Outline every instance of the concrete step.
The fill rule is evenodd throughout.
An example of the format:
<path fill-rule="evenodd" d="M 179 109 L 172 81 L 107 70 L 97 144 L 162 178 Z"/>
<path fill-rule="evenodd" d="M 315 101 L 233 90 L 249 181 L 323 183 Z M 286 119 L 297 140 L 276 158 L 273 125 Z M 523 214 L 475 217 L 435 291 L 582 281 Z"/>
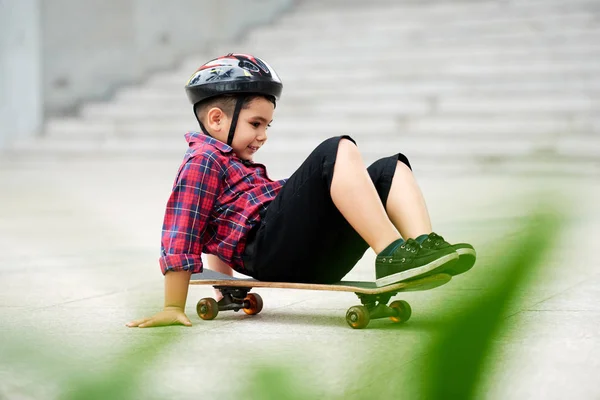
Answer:
<path fill-rule="evenodd" d="M 305 118 L 290 116 L 276 118 L 269 132 L 276 135 L 313 135 L 342 133 L 375 136 L 391 133 L 426 135 L 436 135 L 443 134 L 454 135 L 485 134 L 522 135 L 524 131 L 529 135 L 535 136 L 572 133 L 581 133 L 596 134 L 600 133 L 600 119 L 595 115 L 574 117 L 515 115 L 509 117 L 505 115 L 485 116 L 487 117 L 449 115 L 424 118 L 409 118 L 395 117 L 373 120 L 363 119 L 355 121 L 342 117 L 325 118 L 307 123 Z M 56 137 L 76 137 L 88 135 L 92 137 L 118 136 L 139 137 L 168 136 L 189 130 L 198 130 L 196 121 L 153 118 L 148 118 L 143 120 L 122 121 L 94 119 L 75 119 L 51 120 L 46 124 L 45 135 Z"/>
<path fill-rule="evenodd" d="M 594 140 L 600 140 L 600 122 L 592 122 L 579 124 L 566 122 L 550 123 L 543 121 L 536 123 L 524 122 L 520 124 L 513 121 L 493 123 L 467 121 L 453 124 L 436 123 L 427 119 L 422 121 L 385 121 L 352 123 L 332 123 L 328 121 L 307 124 L 304 120 L 280 120 L 269 130 L 269 138 L 321 137 L 344 134 L 365 140 L 374 140 L 399 135 L 408 139 L 417 138 L 429 138 L 433 141 L 437 140 L 468 141 L 478 138 L 492 137 L 512 140 L 527 137 L 532 141 L 546 140 L 551 141 L 558 137 L 579 136 Z M 79 130 L 64 124 L 50 124 L 44 133 L 47 138 L 60 140 L 73 138 L 77 139 L 94 141 L 103 139 L 122 138 L 143 140 L 148 139 L 152 140 L 183 136 L 185 132 L 192 130 L 199 131 L 198 127 L 190 124 L 167 121 L 162 123 L 137 123 L 129 125 L 109 124 L 96 124 L 83 126 Z"/>
<path fill-rule="evenodd" d="M 284 82 L 284 93 L 277 107 L 292 104 L 311 102 L 337 102 L 340 98 L 347 99 L 352 98 L 365 103 L 398 99 L 427 100 L 434 98 L 476 97 L 481 98 L 508 98 L 521 97 L 537 99 L 542 98 L 585 98 L 600 99 L 600 79 L 589 79 L 551 81 L 501 82 L 482 79 L 468 83 L 450 80 L 424 81 L 404 81 L 375 86 L 366 82 L 358 83 L 354 85 L 337 85 L 333 82 L 315 87 L 308 87 L 297 81 Z M 186 97 L 184 89 L 164 90 L 155 86 L 146 86 L 119 93 L 111 104 L 113 108 L 140 108 L 191 109 L 191 105 Z M 82 108 L 82 112 L 96 112 L 91 110 L 102 109 L 107 103 L 90 103 Z"/>
<path fill-rule="evenodd" d="M 578 96 L 557 98 L 517 96 L 513 97 L 502 97 L 498 96 L 494 97 L 483 97 L 474 96 L 470 97 L 463 97 L 441 98 L 437 102 L 433 102 L 430 107 L 430 113 L 443 114 L 448 113 L 455 114 L 467 112 L 473 114 L 530 113 L 553 113 L 570 114 L 575 113 L 592 114 L 598 114 L 600 111 L 600 103 L 597 98 L 586 96 Z"/>
<path fill-rule="evenodd" d="M 307 87 L 299 82 L 284 82 L 284 90 L 281 105 L 293 99 L 311 99 L 317 97 L 331 100 L 351 96 L 361 96 L 365 98 L 376 100 L 383 100 L 390 96 L 443 96 L 449 94 L 467 96 L 520 96 L 553 97 L 586 95 L 598 96 L 600 92 L 600 79 L 583 79 L 578 76 L 574 76 L 570 79 L 560 80 L 531 80 L 519 82 L 498 82 L 494 80 L 482 79 L 464 83 L 452 80 L 438 80 L 416 81 L 409 80 L 377 86 L 367 82 L 363 84 L 330 86 Z M 191 107 L 185 94 L 183 87 L 164 87 L 147 85 L 138 87 L 130 87 L 119 91 L 115 97 L 114 102 L 120 106 L 127 107 L 133 104 L 143 107 L 160 107 L 168 105 L 177 105 L 187 109 Z"/>
<path fill-rule="evenodd" d="M 529 115 L 514 116 L 511 118 L 501 115 L 494 117 L 471 117 L 467 118 L 459 117 L 439 116 L 423 118 L 397 119 L 397 131 L 405 135 L 416 135 L 432 137 L 432 141 L 437 136 L 448 136 L 457 139 L 469 140 L 469 136 L 521 137 L 525 134 L 530 138 L 551 138 L 557 135 L 592 135 L 600 139 L 600 118 L 595 116 L 570 118 L 550 117 L 537 117 Z"/>
<path fill-rule="evenodd" d="M 318 2 L 310 1 L 301 3 L 294 13 L 287 14 L 280 20 L 280 24 L 291 26 L 303 26 L 309 21 L 317 26 L 321 26 L 337 21 L 344 21 L 350 25 L 357 25 L 370 21 L 375 21 L 382 25 L 392 25 L 396 23 L 399 14 L 408 20 L 417 19 L 437 19 L 469 20 L 485 18 L 493 18 L 503 15 L 529 16 L 581 12 L 598 12 L 598 3 L 594 0 L 575 0 L 567 2 L 555 0 L 519 1 L 501 2 L 488 0 L 484 1 L 454 2 L 450 1 L 440 2 L 428 2 L 424 3 L 419 1 L 371 4 L 370 7 L 354 7 L 340 6 L 336 1 Z"/>
<path fill-rule="evenodd" d="M 557 46 L 542 48 L 527 46 L 512 48 L 469 47 L 465 48 L 433 48 L 423 47 L 404 51 L 400 48 L 390 53 L 376 49 L 367 49 L 359 55 L 362 62 L 379 62 L 383 61 L 391 65 L 408 65 L 416 67 L 433 63 L 441 63 L 445 65 L 498 65 L 547 62 L 548 63 L 560 62 L 567 59 L 573 61 L 584 61 L 589 60 L 591 55 L 600 55 L 600 46 L 592 43 L 566 47 Z M 324 52 L 316 53 L 316 49 L 310 49 L 311 59 L 298 53 L 283 57 L 269 54 L 264 56 L 276 70 L 296 68 L 325 68 L 340 65 L 351 65 L 357 61 L 357 54 L 338 52 Z M 173 72 L 184 74 L 195 70 L 202 63 L 195 60 L 185 61 L 183 67 Z"/>
<path fill-rule="evenodd" d="M 553 62 L 584 62 L 596 58 L 599 53 L 596 40 L 567 41 L 562 45 L 560 40 L 550 43 L 530 43 L 526 39 L 514 45 L 500 45 L 496 46 L 484 43 L 464 42 L 454 44 L 450 43 L 430 44 L 425 45 L 416 43 L 397 43 L 387 46 L 370 46 L 352 49 L 342 43 L 339 48 L 308 47 L 296 52 L 276 51 L 269 45 L 243 44 L 243 49 L 265 59 L 279 72 L 282 68 L 290 70 L 290 65 L 299 67 L 313 66 L 313 71 L 318 71 L 329 66 L 339 68 L 346 65 L 359 66 L 363 64 L 389 62 L 393 66 L 429 64 L 435 62 L 442 64 L 480 64 L 487 65 L 499 62 L 520 64 L 540 61 Z M 184 85 L 187 78 L 203 63 L 195 58 L 189 58 L 189 64 L 182 64 L 181 68 L 172 71 L 181 74 L 184 78 Z M 222 52 L 230 51 L 231 47 L 220 50 Z"/>
<path fill-rule="evenodd" d="M 133 119 L 129 121 L 107 120 L 108 119 L 67 118 L 48 121 L 44 130 L 44 136 L 50 138 L 59 139 L 82 138 L 80 139 L 90 138 L 90 140 L 99 140 L 104 138 L 125 137 L 136 138 L 182 136 L 186 132 L 190 130 L 198 130 L 198 125 L 191 115 L 190 118 L 182 120 L 167 118 L 159 118 Z"/>
<path fill-rule="evenodd" d="M 45 136 L 58 139 L 63 138 L 84 138 L 88 137 L 92 139 L 118 137 L 141 138 L 155 138 L 181 136 L 189 130 L 198 130 L 197 121 L 188 119 L 180 120 L 168 118 L 155 118 L 149 117 L 144 119 L 118 120 L 86 119 L 76 118 L 56 120 L 52 120 L 47 123 L 45 129 Z M 333 116 L 319 121 L 308 122 L 305 118 L 292 117 L 280 118 L 269 131 L 274 135 L 280 134 L 289 135 L 300 133 L 306 135 L 313 135 L 317 132 L 328 134 L 344 133 L 351 134 L 360 134 L 364 132 L 397 132 L 397 122 L 392 118 L 379 119 L 375 121 L 364 120 L 351 121 L 344 117 L 337 117 Z"/>
<path fill-rule="evenodd" d="M 423 18 L 419 19 L 407 18 L 405 14 L 397 13 L 396 24 L 367 24 L 349 25 L 345 23 L 328 23 L 318 30 L 309 25 L 295 26 L 291 27 L 285 24 L 279 24 L 271 29 L 254 31 L 248 37 L 258 41 L 264 40 L 269 41 L 275 36 L 279 40 L 296 40 L 299 36 L 308 41 L 313 40 L 322 40 L 328 37 L 337 38 L 343 37 L 347 40 L 379 37 L 383 35 L 387 38 L 395 38 L 414 35 L 437 36 L 444 35 L 461 36 L 474 34 L 480 36 L 502 34 L 509 32 L 517 34 L 535 34 L 547 31 L 561 30 L 586 27 L 591 28 L 597 26 L 597 15 L 589 12 L 577 12 L 570 14 L 556 14 L 528 16 L 498 14 L 485 18 L 469 20 L 441 18 Z"/>
<path fill-rule="evenodd" d="M 408 65 L 400 65 L 385 69 L 385 74 L 378 79 L 384 79 L 388 82 L 401 82 L 405 80 L 427 80 L 432 79 L 461 80 L 457 83 L 494 79 L 498 81 L 504 81 L 553 80 L 559 78 L 591 79 L 600 80 L 600 59 L 591 59 L 583 61 L 575 61 L 567 60 L 551 63 L 544 62 L 530 63 L 507 63 L 503 65 L 473 65 L 466 63 L 458 65 L 445 65 L 433 64 L 423 65 L 418 68 Z M 305 68 L 290 69 L 278 72 L 286 84 L 297 81 L 304 86 L 320 85 L 324 83 L 330 85 L 343 86 L 342 80 L 346 79 L 355 84 L 365 84 L 370 81 L 373 86 L 373 67 L 368 65 L 358 65 L 351 69 L 336 70 L 332 68 L 322 69 L 319 73 L 307 74 Z M 162 87 L 181 90 L 185 86 L 185 81 L 179 73 L 165 73 L 149 78 L 148 87 Z"/>
<path fill-rule="evenodd" d="M 425 99 L 412 98 L 400 99 L 383 99 L 370 103 L 360 99 L 314 100 L 287 102 L 279 106 L 276 115 L 279 120 L 283 118 L 310 119 L 320 120 L 334 118 L 350 117 L 354 119 L 371 117 L 381 119 L 421 117 L 439 115 L 472 115 L 533 114 L 554 114 L 565 116 L 572 116 L 578 113 L 587 116 L 600 114 L 600 102 L 597 97 L 587 96 L 575 96 L 558 98 L 517 96 L 505 97 L 456 96 Z M 153 121 L 172 120 L 196 124 L 191 110 L 180 107 L 172 108 L 118 107 L 108 104 L 86 109 L 81 116 L 90 120 L 98 119 L 122 125 L 131 125 L 138 121 L 148 118 Z"/>
<path fill-rule="evenodd" d="M 304 41 L 301 37 L 291 40 L 274 36 L 268 40 L 248 38 L 243 42 L 258 49 L 270 47 L 283 49 L 280 54 L 295 54 L 310 49 L 334 52 L 340 50 L 340 42 L 346 52 L 361 52 L 368 48 L 372 51 L 376 49 L 390 51 L 390 52 L 417 47 L 426 47 L 433 45 L 455 46 L 460 45 L 483 45 L 497 48 L 506 46 L 511 47 L 521 47 L 525 45 L 538 46 L 550 45 L 558 41 L 568 45 L 587 44 L 591 45 L 599 42 L 600 36 L 600 27 L 591 28 L 574 28 L 557 31 L 522 33 L 514 32 L 474 35 L 450 35 L 416 34 L 394 37 L 383 35 L 377 41 L 372 37 L 364 37 L 347 40 L 326 40 Z"/>
<path fill-rule="evenodd" d="M 384 60 L 391 64 L 395 63 L 417 65 L 421 63 L 440 62 L 456 62 L 460 64 L 483 64 L 501 62 L 513 62 L 560 61 L 565 59 L 585 61 L 589 59 L 591 55 L 600 54 L 600 45 L 594 43 L 569 45 L 565 46 L 560 43 L 554 43 L 549 46 L 529 46 L 492 48 L 488 46 L 441 46 L 413 47 L 407 52 L 400 46 L 393 52 L 383 51 L 377 48 L 371 49 L 364 49 L 360 54 L 360 60 L 380 61 Z M 291 66 L 319 68 L 335 65 L 353 65 L 357 59 L 357 54 L 343 51 L 318 51 L 314 49 L 310 49 L 306 52 L 282 55 L 278 50 L 263 48 L 254 48 L 254 52 L 267 60 L 277 70 Z M 197 68 L 205 62 L 210 56 L 205 57 L 190 57 L 182 61 L 181 66 L 171 72 L 187 78 Z M 230 49 L 223 48 L 222 53 Z"/>
<path fill-rule="evenodd" d="M 164 118 L 182 119 L 193 118 L 193 114 L 190 106 L 178 106 L 149 108 L 142 105 L 130 104 L 126 107 L 122 107 L 118 104 L 108 103 L 88 104 L 81 112 L 81 116 L 85 118 L 100 118 L 126 120 L 130 121 L 134 119 L 140 120 L 149 116 Z M 277 110 L 279 114 L 283 112 L 290 113 L 297 113 L 316 115 L 343 115 L 357 113 L 365 113 L 365 108 L 370 103 L 356 99 L 345 99 L 329 100 L 319 99 L 315 101 L 311 99 L 291 99 L 285 103 L 281 103 Z M 388 99 L 377 106 L 377 109 L 369 111 L 370 113 L 388 115 L 392 113 L 404 115 L 409 114 L 415 114 L 420 115 L 427 112 L 430 108 L 425 99 L 412 98 L 404 97 L 405 98 Z"/>
<path fill-rule="evenodd" d="M 561 158 L 578 158 L 583 161 L 595 161 L 600 163 L 600 139 L 597 135 L 594 139 L 582 136 L 557 137 L 554 141 L 533 141 L 526 138 L 490 138 L 478 137 L 468 141 L 455 141 L 450 138 L 437 140 L 415 137 L 408 138 L 398 135 L 382 140 L 362 140 L 356 137 L 360 150 L 366 154 L 386 154 L 394 149 L 410 156 L 423 154 L 429 157 L 445 157 L 449 155 L 466 159 L 501 158 L 505 156 Z M 181 135 L 167 138 L 146 138 L 142 140 L 135 138 L 100 138 L 93 141 L 89 138 L 49 139 L 25 140 L 14 143 L 9 152 L 16 153 L 70 153 L 81 156 L 92 153 L 97 154 L 145 155 L 163 154 L 167 156 L 175 154 L 183 154 L 187 146 Z M 324 137 L 302 137 L 298 138 L 280 137 L 270 141 L 258 158 L 281 154 L 302 154 L 307 155 L 322 141 Z"/>

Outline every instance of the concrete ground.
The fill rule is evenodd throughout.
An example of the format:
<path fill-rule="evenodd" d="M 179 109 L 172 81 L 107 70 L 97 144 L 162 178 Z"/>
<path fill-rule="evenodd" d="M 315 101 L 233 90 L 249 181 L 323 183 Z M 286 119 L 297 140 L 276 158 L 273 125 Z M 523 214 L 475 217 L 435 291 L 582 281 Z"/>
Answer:
<path fill-rule="evenodd" d="M 131 368 L 142 368 L 140 380 L 133 383 L 135 397 L 225 399 L 240 397 L 256 383 L 256 371 L 264 364 L 288 374 L 301 399 L 305 390 L 322 398 L 420 398 L 419 377 L 426 367 L 426 348 L 439 329 L 439 322 L 449 313 L 447 301 L 485 291 L 502 272 L 496 250 L 507 244 L 518 245 L 513 232 L 527 212 L 538 205 L 540 188 L 545 197 L 556 195 L 550 188 L 559 188 L 561 209 L 573 217 L 560 234 L 562 239 L 534 284 L 510 305 L 502 333 L 498 338 L 479 398 L 600 399 L 600 269 L 596 251 L 600 222 L 598 177 L 564 176 L 552 179 L 535 175 L 478 174 L 450 177 L 438 172 L 417 173 L 437 230 L 452 241 L 471 241 L 479 251 L 478 263 L 472 271 L 435 290 L 396 296 L 412 303 L 413 317 L 406 325 L 394 325 L 388 320 L 377 320 L 364 330 L 351 330 L 344 320 L 346 309 L 359 303 L 352 293 L 260 290 L 266 306 L 257 317 L 225 312 L 212 321 L 201 321 L 195 314 L 195 301 L 212 293 L 210 287 L 191 287 L 187 311 L 194 325 L 190 328 L 127 329 L 126 321 L 156 312 L 161 308 L 163 279 L 157 263 L 163 209 L 178 165 L 178 158 L 148 159 L 98 157 L 86 159 L 21 158 L 0 157 L 0 322 L 0 398 L 54 398 L 71 385 L 69 379 L 99 379 L 111 371 L 121 377 L 118 366 L 140 352 L 147 340 L 165 348 L 153 359 L 142 355 Z M 373 254 L 368 253 L 347 278 L 373 279 Z M 277 386 L 277 376 L 268 383 Z M 110 388 L 119 382 L 107 381 Z"/>

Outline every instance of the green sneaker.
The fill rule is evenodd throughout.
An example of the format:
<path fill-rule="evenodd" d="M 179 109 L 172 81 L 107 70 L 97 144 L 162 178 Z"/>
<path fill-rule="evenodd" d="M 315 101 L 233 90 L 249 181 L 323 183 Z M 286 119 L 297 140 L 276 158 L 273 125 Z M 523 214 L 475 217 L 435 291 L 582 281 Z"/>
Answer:
<path fill-rule="evenodd" d="M 472 268 L 476 260 L 476 252 L 472 245 L 465 243 L 460 243 L 452 245 L 445 241 L 443 237 L 433 232 L 428 235 L 420 237 L 417 240 L 423 248 L 434 250 L 449 249 L 453 249 L 459 256 L 458 262 L 448 265 L 442 272 L 452 275 L 456 275 L 464 273 Z"/>
<path fill-rule="evenodd" d="M 385 256 L 381 255 L 377 255 L 376 260 L 376 286 L 381 287 L 404 281 L 434 274 L 439 272 L 443 272 L 444 268 L 456 262 L 460 256 L 450 247 L 437 249 L 424 248 L 415 239 L 408 239 L 407 241 L 397 246 L 390 255 Z"/>

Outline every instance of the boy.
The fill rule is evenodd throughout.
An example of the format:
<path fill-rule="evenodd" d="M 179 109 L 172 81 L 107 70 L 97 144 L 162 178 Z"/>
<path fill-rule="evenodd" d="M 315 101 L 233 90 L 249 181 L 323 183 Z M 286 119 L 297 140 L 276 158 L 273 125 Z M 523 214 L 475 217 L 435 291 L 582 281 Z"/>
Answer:
<path fill-rule="evenodd" d="M 259 58 L 242 54 L 229 54 L 202 65 L 187 83 L 186 90 L 202 132 L 190 132 L 185 136 L 190 145 L 179 171 L 167 206 L 163 229 L 160 265 L 165 278 L 165 303 L 163 311 L 153 316 L 128 323 L 130 327 L 147 327 L 177 324 L 192 325 L 184 312 L 190 275 L 202 271 L 201 253 L 208 253 L 212 269 L 231 274 L 231 268 L 260 280 L 301 282 L 332 283 L 343 279 L 370 246 L 376 253 L 376 285 L 382 286 L 435 273 L 461 274 L 473 266 L 476 255 L 472 246 L 467 244 L 451 245 L 433 231 L 424 200 L 412 174 L 408 159 L 402 153 L 379 160 L 366 170 L 355 142 L 348 136 L 334 137 L 322 142 L 288 180 L 270 181 L 263 165 L 252 162 L 253 155 L 267 141 L 267 130 L 282 90 L 281 81 L 273 69 Z"/>

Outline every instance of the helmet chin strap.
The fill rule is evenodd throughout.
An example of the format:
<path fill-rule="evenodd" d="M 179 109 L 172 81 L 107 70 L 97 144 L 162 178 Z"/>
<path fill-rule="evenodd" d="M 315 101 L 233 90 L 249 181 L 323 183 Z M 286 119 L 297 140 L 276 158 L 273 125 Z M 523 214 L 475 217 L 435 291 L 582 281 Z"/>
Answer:
<path fill-rule="evenodd" d="M 227 144 L 232 147 L 233 139 L 234 135 L 241 110 L 243 105 L 245 101 L 246 95 L 239 95 L 237 99 L 228 135 Z"/>
<path fill-rule="evenodd" d="M 231 148 L 233 141 L 233 139 L 240 113 L 244 103 L 246 95 L 240 95 L 237 99 L 229 131 L 228 134 L 227 143 Z M 207 130 L 203 124 L 198 117 L 196 111 L 196 106 L 194 106 L 194 113 L 201 129 L 203 133 L 209 136 L 212 136 Z"/>
<path fill-rule="evenodd" d="M 198 117 L 197 113 L 196 108 L 199 103 L 196 103 L 193 108 L 195 117 L 196 117 L 197 121 L 199 124 L 200 128 L 205 135 L 211 136 L 206 129 L 201 121 Z"/>

